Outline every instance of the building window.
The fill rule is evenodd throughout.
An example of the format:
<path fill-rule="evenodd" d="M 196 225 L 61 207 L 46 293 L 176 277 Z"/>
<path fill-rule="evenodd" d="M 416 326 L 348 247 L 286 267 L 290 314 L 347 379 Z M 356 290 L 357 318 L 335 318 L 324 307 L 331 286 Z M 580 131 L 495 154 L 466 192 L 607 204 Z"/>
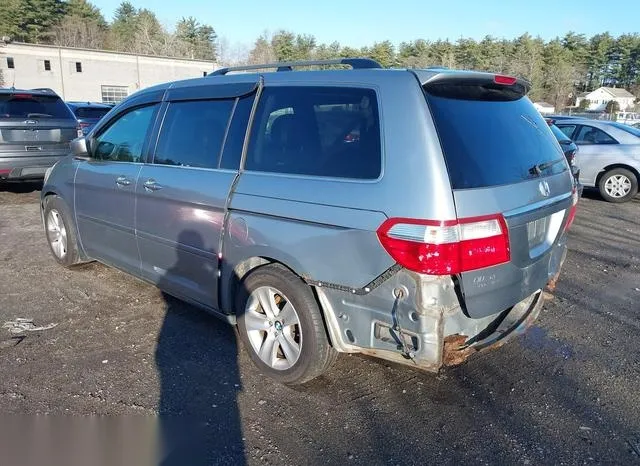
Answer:
<path fill-rule="evenodd" d="M 101 85 L 102 101 L 104 103 L 111 103 L 113 104 L 118 103 L 123 100 L 128 96 L 128 86 L 115 86 Z"/>
<path fill-rule="evenodd" d="M 51 65 L 50 60 L 44 60 L 44 67 L 45 71 L 51 71 Z"/>
<path fill-rule="evenodd" d="M 77 72 L 79 73 L 82 72 L 82 63 L 80 62 L 75 62 L 76 73 Z"/>
<path fill-rule="evenodd" d="M 12 57 L 7 57 L 7 67 L 10 69 L 14 69 L 15 67 L 14 62 L 14 58 Z"/>

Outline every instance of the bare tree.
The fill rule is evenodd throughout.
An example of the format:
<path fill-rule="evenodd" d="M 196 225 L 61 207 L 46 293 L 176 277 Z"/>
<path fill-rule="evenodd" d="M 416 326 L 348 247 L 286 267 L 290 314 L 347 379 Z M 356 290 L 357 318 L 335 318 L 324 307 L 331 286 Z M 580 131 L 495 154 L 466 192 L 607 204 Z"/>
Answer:
<path fill-rule="evenodd" d="M 59 24 L 53 28 L 53 41 L 55 45 L 70 47 L 94 48 L 95 49 L 104 48 L 106 35 L 104 28 L 99 25 L 96 21 L 90 21 L 74 16 L 68 16 L 63 18 Z"/>
<path fill-rule="evenodd" d="M 276 61 L 276 54 L 272 45 L 272 41 L 269 33 L 265 31 L 255 42 L 253 47 L 249 54 L 248 61 L 252 64 L 268 63 Z"/>
<path fill-rule="evenodd" d="M 248 63 L 250 51 L 246 44 L 240 43 L 238 42 L 231 44 L 226 37 L 220 37 L 217 42 L 218 58 L 218 63 L 223 66 L 236 66 L 246 64 Z"/>

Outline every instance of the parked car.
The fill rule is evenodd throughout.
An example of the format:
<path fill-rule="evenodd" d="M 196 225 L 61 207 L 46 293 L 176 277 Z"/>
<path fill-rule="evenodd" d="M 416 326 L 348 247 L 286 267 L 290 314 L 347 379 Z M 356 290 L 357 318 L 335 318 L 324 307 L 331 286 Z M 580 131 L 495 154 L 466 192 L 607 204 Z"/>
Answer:
<path fill-rule="evenodd" d="M 450 70 L 381 70 L 378 64 L 365 58 L 301 63 L 306 66 L 351 65 L 353 70 L 290 71 L 300 64 L 278 63 L 276 72 L 249 73 L 268 65 L 217 70 L 205 77 L 151 87 L 132 95 L 98 123 L 88 137 L 73 141 L 73 154 L 50 170 L 42 191 L 42 213 L 46 236 L 55 259 L 66 267 L 95 259 L 139 277 L 234 324 L 254 363 L 266 374 L 283 383 L 302 383 L 326 371 L 339 352 L 368 354 L 431 371 L 466 360 L 471 354 L 502 344 L 522 332 L 535 320 L 543 304 L 542 289 L 556 280 L 566 254 L 567 231 L 575 215 L 578 199 L 570 169 L 550 129 L 527 97 L 528 83 L 508 76 Z"/>
<path fill-rule="evenodd" d="M 556 124 L 565 135 L 573 140 L 580 147 L 580 183 L 587 187 L 593 187 L 598 188 L 603 198 L 610 202 L 625 202 L 634 198 L 638 192 L 638 181 L 640 177 L 640 131 L 630 126 L 615 122 L 599 121 L 582 119 L 557 121 Z"/>
<path fill-rule="evenodd" d="M 584 117 L 580 117 L 568 115 L 548 115 L 545 117 L 552 121 L 561 120 L 571 119 L 575 119 L 579 118 L 581 119 Z"/>
<path fill-rule="evenodd" d="M 111 110 L 112 106 L 99 103 L 70 101 L 66 103 L 76 117 L 84 135 L 86 136 L 93 127 L 97 124 L 99 120 Z"/>
<path fill-rule="evenodd" d="M 9 89 L 0 89 L 0 182 L 42 179 L 46 170 L 62 157 L 68 154 L 70 141 L 80 135 L 78 124 L 72 113 L 56 93 L 49 89 L 39 89 L 23 90 L 11 88 Z"/>
<path fill-rule="evenodd" d="M 633 112 L 616 112 L 616 122 L 628 125 L 632 125 L 640 122 L 640 114 Z"/>
<path fill-rule="evenodd" d="M 569 164 L 575 180 L 579 183 L 579 178 L 580 170 L 577 155 L 579 149 L 577 145 L 569 138 L 555 125 L 551 119 L 547 119 L 547 123 L 551 129 L 554 136 L 560 145 Z M 582 189 L 582 185 L 579 184 L 579 193 L 581 196 Z"/>

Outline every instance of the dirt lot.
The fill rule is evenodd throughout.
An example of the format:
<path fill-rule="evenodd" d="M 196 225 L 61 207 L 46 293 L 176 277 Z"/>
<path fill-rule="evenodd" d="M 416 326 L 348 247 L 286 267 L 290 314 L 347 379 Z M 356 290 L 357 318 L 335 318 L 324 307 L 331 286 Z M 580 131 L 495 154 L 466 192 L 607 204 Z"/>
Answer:
<path fill-rule="evenodd" d="M 289 388 L 272 383 L 255 371 L 245 351 L 238 348 L 232 328 L 190 306 L 166 297 L 152 287 L 97 263 L 72 272 L 59 268 L 51 257 L 40 224 L 37 186 L 0 192 L 0 324 L 18 317 L 33 317 L 38 324 L 57 323 L 55 328 L 16 339 L 0 328 L 0 413 L 22 413 L 133 415 L 137 418 L 176 419 L 191 415 L 207 421 L 197 446 L 208 451 L 210 463 L 287 464 L 351 463 L 356 464 L 451 464 L 461 462 L 496 464 L 585 463 L 640 464 L 640 211 L 640 198 L 621 206 L 605 203 L 595 194 L 582 199 L 570 242 L 570 250 L 554 300 L 547 303 L 536 327 L 518 341 L 436 376 L 361 356 L 342 356 L 327 375 L 303 387 Z"/>

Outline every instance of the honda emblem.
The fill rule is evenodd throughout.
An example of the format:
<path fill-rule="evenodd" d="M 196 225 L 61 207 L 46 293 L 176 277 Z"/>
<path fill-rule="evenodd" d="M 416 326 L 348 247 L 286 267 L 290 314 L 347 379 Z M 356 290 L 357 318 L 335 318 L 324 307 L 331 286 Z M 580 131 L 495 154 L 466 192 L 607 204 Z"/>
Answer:
<path fill-rule="evenodd" d="M 538 186 L 539 190 L 542 195 L 542 196 L 547 197 L 550 195 L 550 189 L 548 184 L 547 181 L 540 181 Z"/>

